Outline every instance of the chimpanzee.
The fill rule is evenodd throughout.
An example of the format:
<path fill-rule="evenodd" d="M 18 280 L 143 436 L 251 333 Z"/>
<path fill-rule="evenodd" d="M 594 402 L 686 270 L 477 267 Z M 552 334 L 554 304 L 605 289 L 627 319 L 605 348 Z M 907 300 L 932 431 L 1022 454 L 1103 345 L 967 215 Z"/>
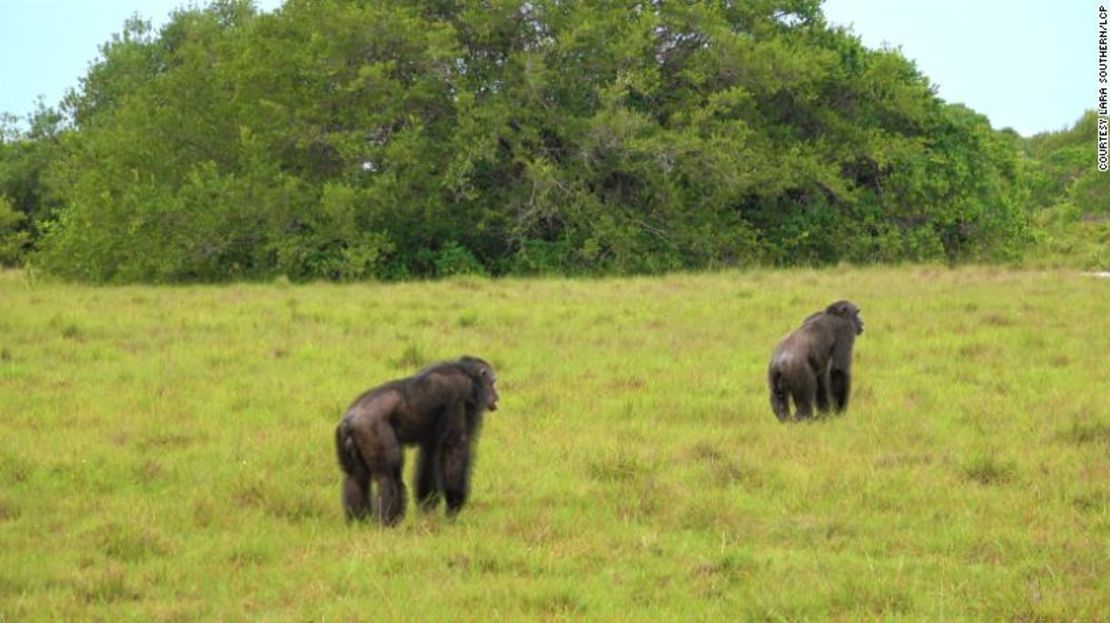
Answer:
<path fill-rule="evenodd" d="M 402 480 L 403 446 L 419 445 L 419 459 L 415 485 L 417 501 L 427 511 L 436 508 L 441 493 L 445 499 L 448 516 L 454 517 L 465 503 L 468 495 L 472 447 L 478 435 L 484 410 L 496 411 L 499 398 L 494 370 L 488 362 L 476 357 L 464 356 L 459 359 L 430 366 L 413 376 L 389 382 L 363 393 L 348 408 L 336 430 L 336 442 L 340 466 L 344 473 L 343 501 L 348 519 L 365 519 L 371 512 L 370 484 L 375 486 L 377 495 L 374 515 L 383 525 L 394 525 L 404 517 L 407 491 Z"/>
<path fill-rule="evenodd" d="M 802 326 L 785 337 L 773 351 L 768 372 L 771 407 L 780 421 L 790 420 L 788 395 L 793 398 L 797 420 L 812 418 L 814 402 L 820 413 L 828 412 L 830 395 L 835 411 L 840 412 L 846 409 L 850 391 L 852 354 L 855 337 L 863 332 L 863 323 L 859 316 L 860 309 L 850 301 L 842 300 L 831 304 L 823 311 L 812 314 L 804 320 Z"/>

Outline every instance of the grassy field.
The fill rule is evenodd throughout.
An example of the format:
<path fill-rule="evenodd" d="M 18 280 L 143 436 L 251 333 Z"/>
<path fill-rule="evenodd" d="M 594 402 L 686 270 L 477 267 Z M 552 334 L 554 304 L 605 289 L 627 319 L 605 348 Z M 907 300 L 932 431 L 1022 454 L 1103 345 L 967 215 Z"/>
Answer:
<path fill-rule="evenodd" d="M 1109 620 L 1110 610 L 1110 281 L 1072 273 L 917 268 L 772 271 L 597 280 L 463 280 L 399 285 L 259 285 L 98 288 L 29 282 L 21 272 L 0 273 L 0 620 L 360 620 L 403 621 L 530 619 L 654 620 Z M 478 450 L 472 501 L 457 521 L 411 511 L 397 530 L 343 523 L 332 431 L 345 406 L 365 388 L 464 352 L 484 356 L 499 369 L 502 409 L 488 416 Z M 779 425 L 770 411 L 763 375 L 772 346 L 807 314 L 840 297 L 859 303 L 867 330 L 856 342 L 854 396 L 847 415 L 802 425 Z"/>

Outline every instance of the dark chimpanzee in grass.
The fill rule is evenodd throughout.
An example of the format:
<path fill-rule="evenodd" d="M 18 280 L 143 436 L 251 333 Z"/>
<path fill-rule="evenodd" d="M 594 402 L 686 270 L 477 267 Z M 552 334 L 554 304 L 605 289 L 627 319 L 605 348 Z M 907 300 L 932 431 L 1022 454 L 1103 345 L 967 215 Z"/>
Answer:
<path fill-rule="evenodd" d="M 804 320 L 802 326 L 785 337 L 773 351 L 768 372 L 771 407 L 780 421 L 790 420 L 788 396 L 793 398 L 797 420 L 812 419 L 814 403 L 820 413 L 828 412 L 830 396 L 836 412 L 846 410 L 850 391 L 852 354 L 855 337 L 863 332 L 863 323 L 859 316 L 860 310 L 853 302 L 843 300 L 831 304 L 823 311 L 812 314 Z"/>
<path fill-rule="evenodd" d="M 457 360 L 433 365 L 410 377 L 385 383 L 360 395 L 347 410 L 335 431 L 339 463 L 344 473 L 343 500 L 348 519 L 363 519 L 371 513 L 371 483 L 376 490 L 375 518 L 384 525 L 395 525 L 405 513 L 406 493 L 402 478 L 403 446 L 419 445 L 419 460 L 415 484 L 417 501 L 425 509 L 434 509 L 443 494 L 449 516 L 455 516 L 465 503 L 468 494 L 472 447 L 479 433 L 483 412 L 496 410 L 499 398 L 494 371 L 490 364 L 479 358 L 464 356 Z"/>

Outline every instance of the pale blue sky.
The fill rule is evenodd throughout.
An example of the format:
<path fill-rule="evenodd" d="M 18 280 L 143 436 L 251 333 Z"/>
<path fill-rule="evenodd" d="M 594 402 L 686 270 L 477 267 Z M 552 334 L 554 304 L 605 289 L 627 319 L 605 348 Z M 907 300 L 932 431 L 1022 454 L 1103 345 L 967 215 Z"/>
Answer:
<path fill-rule="evenodd" d="M 886 44 L 899 48 L 938 88 L 938 94 L 948 102 L 961 102 L 988 117 L 995 128 L 1011 127 L 1024 135 L 1070 127 L 1086 110 L 1097 107 L 1097 29 L 1099 0 L 825 0 L 824 11 L 827 19 L 834 24 L 851 26 L 868 47 L 876 48 Z"/>
<path fill-rule="evenodd" d="M 832 23 L 851 26 L 869 48 L 886 44 L 899 47 L 939 89 L 939 95 L 950 102 L 961 102 L 988 116 L 995 128 L 1012 127 L 1024 135 L 1070 126 L 1086 109 L 1096 107 L 1095 50 L 1098 0 L 825 0 L 825 14 Z M 136 12 L 160 26 L 174 8 L 188 4 L 187 0 L 0 0 L 0 111 L 23 116 L 34 109 L 37 96 L 44 95 L 47 105 L 56 105 L 68 88 L 74 87 L 98 54 L 98 46 L 120 30 L 125 19 Z M 255 0 L 264 11 L 280 5 L 281 0 Z"/>
<path fill-rule="evenodd" d="M 165 24 L 171 12 L 181 7 L 208 3 L 186 0 L 0 0 L 0 111 L 23 117 L 35 109 L 38 96 L 43 95 L 48 106 L 56 106 L 68 89 L 78 87 L 91 62 L 98 58 L 100 46 L 121 30 L 125 21 L 136 13 L 153 23 L 155 30 Z M 282 0 L 255 0 L 255 5 L 264 10 L 270 10 L 282 4 Z"/>

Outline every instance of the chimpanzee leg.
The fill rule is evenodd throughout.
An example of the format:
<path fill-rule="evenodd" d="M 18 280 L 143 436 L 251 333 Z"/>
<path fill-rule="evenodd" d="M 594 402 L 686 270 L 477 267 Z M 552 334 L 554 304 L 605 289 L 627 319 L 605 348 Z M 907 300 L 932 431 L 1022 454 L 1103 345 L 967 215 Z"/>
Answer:
<path fill-rule="evenodd" d="M 366 518 L 370 514 L 369 481 L 363 482 L 359 481 L 356 477 L 348 475 L 344 477 L 343 490 L 343 502 L 348 520 L 361 520 Z"/>
<path fill-rule="evenodd" d="M 403 455 L 402 448 L 388 421 L 383 418 L 355 436 L 356 442 L 376 485 L 377 501 L 376 515 L 378 520 L 385 525 L 393 525 L 400 521 L 405 512 L 406 492 L 402 478 L 403 466 Z"/>
<path fill-rule="evenodd" d="M 817 389 L 816 377 L 811 374 L 796 374 L 794 379 L 791 382 L 791 392 L 796 408 L 796 420 L 807 420 L 813 418 L 813 409 L 816 397 Z"/>

